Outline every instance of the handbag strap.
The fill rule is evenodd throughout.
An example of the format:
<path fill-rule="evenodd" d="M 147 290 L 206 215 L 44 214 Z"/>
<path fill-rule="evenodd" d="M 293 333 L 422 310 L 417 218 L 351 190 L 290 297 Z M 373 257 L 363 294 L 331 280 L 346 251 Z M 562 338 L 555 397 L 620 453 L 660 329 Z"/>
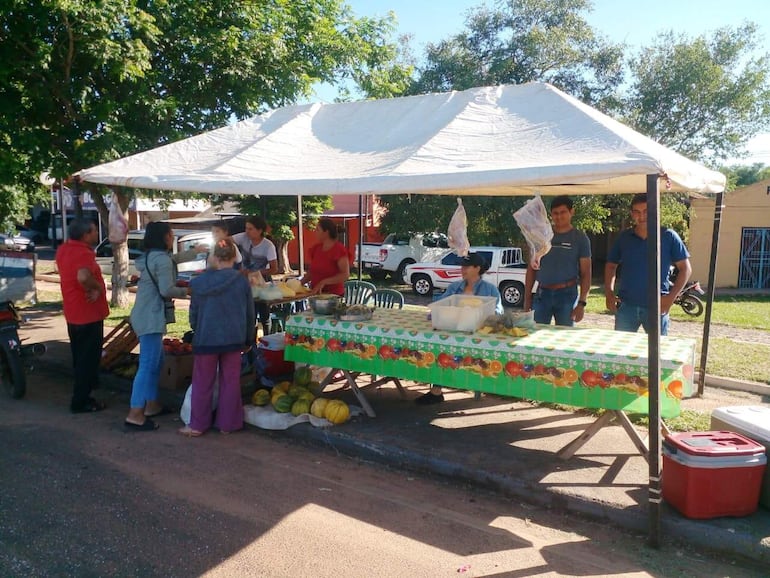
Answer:
<path fill-rule="evenodd" d="M 147 272 L 149 275 L 151 280 L 155 286 L 162 300 L 166 301 L 166 298 L 160 291 L 158 283 L 154 277 L 152 273 L 148 262 L 147 264 Z M 148 255 L 149 257 L 149 252 Z"/>

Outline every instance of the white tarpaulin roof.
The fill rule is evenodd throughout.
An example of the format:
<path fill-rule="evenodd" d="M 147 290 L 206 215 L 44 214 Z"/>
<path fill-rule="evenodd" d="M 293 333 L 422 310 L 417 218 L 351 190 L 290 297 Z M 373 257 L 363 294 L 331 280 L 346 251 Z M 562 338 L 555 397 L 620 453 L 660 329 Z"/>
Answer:
<path fill-rule="evenodd" d="M 671 190 L 714 193 L 724 189 L 725 177 L 683 157 L 549 85 L 532 83 L 470 89 L 459 92 L 334 104 L 313 104 L 284 107 L 228 126 L 79 172 L 82 181 L 140 188 L 232 194 L 277 195 L 396 194 L 405 193 L 475 195 L 551 194 L 634 193 L 647 191 L 646 174 L 666 176 Z"/>

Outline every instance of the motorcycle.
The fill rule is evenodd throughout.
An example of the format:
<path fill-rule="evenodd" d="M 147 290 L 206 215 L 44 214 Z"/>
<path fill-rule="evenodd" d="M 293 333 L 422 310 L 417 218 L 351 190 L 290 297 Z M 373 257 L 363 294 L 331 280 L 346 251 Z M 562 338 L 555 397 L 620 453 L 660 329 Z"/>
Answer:
<path fill-rule="evenodd" d="M 686 284 L 673 303 L 681 306 L 684 312 L 688 315 L 696 317 L 702 314 L 704 310 L 704 304 L 701 298 L 705 293 L 698 281 L 691 281 Z"/>
<path fill-rule="evenodd" d="M 37 344 L 23 345 L 18 333 L 19 326 L 24 321 L 12 301 L 1 301 L 0 306 L 0 382 L 9 395 L 15 399 L 21 399 L 26 394 L 26 371 L 30 371 L 34 368 L 29 360 L 34 356 L 42 356 L 45 352 L 47 347 L 43 344 Z"/>

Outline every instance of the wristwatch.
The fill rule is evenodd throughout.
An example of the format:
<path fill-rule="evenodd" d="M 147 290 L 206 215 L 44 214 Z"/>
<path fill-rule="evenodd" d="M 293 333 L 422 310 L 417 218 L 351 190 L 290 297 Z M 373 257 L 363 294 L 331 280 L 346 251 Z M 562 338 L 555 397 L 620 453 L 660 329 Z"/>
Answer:
<path fill-rule="evenodd" d="M 582 300 L 579 300 L 578 303 L 578 305 L 585 307 L 587 306 L 587 302 Z"/>

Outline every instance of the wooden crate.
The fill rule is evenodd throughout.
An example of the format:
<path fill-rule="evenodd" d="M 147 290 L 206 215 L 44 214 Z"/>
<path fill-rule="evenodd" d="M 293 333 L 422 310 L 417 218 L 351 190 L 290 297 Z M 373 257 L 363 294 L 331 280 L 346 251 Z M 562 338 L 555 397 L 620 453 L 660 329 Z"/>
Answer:
<path fill-rule="evenodd" d="M 128 320 L 124 320 L 110 332 L 103 340 L 103 348 L 101 362 L 101 367 L 106 370 L 110 369 L 119 362 L 138 345 L 139 341 Z"/>

